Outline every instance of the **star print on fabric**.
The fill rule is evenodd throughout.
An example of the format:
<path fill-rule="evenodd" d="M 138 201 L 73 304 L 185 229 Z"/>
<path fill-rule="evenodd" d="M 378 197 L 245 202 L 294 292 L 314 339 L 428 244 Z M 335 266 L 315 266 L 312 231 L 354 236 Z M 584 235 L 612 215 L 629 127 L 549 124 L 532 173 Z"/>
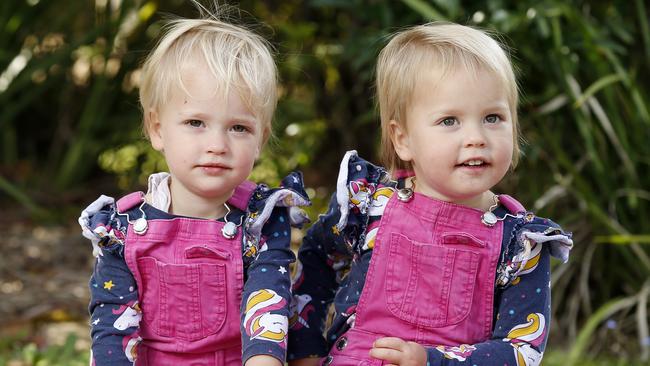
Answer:
<path fill-rule="evenodd" d="M 283 274 L 284 274 L 288 271 L 282 266 L 279 266 L 281 267 L 277 270 Z"/>
<path fill-rule="evenodd" d="M 332 225 L 332 230 L 333 234 L 338 235 L 340 235 L 340 231 L 336 225 L 334 225 L 333 227 Z"/>
<path fill-rule="evenodd" d="M 97 319 L 91 323 L 94 325 L 97 325 L 100 321 L 100 319 Z"/>
<path fill-rule="evenodd" d="M 106 289 L 110 290 L 115 286 L 112 281 L 113 280 L 108 280 L 110 281 L 104 282 L 104 289 Z"/>

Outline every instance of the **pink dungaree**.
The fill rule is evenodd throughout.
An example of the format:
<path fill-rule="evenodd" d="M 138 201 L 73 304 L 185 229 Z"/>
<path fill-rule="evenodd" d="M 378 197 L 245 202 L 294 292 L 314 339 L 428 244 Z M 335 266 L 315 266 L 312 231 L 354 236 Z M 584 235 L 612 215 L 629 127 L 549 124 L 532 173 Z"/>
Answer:
<path fill-rule="evenodd" d="M 146 366 L 183 365 L 204 366 L 241 365 L 240 305 L 243 288 L 243 270 L 241 236 L 241 227 L 234 238 L 228 239 L 221 234 L 224 222 L 211 220 L 177 217 L 172 219 L 161 219 L 147 220 L 147 231 L 138 235 L 133 224 L 129 224 L 125 244 L 125 260 L 135 278 L 139 292 L 139 302 L 143 315 L 140 325 L 141 343 L 138 347 L 137 364 Z M 244 210 L 255 185 L 246 181 L 235 192 L 229 203 Z M 140 205 L 144 199 L 142 192 L 135 192 L 124 197 L 117 202 L 118 212 L 123 213 Z"/>
<path fill-rule="evenodd" d="M 480 222 L 483 212 L 472 208 L 432 199 L 416 193 L 409 202 L 399 201 L 397 193 L 391 197 L 382 217 L 361 297 L 357 306 L 354 326 L 337 340 L 329 354 L 323 361 L 323 365 L 383 365 L 382 361 L 370 357 L 369 352 L 376 338 L 391 336 L 413 341 L 425 346 L 472 344 L 489 339 L 492 329 L 495 275 L 502 242 L 503 222 L 499 221 L 491 228 Z M 500 199 L 510 211 L 519 212 L 523 207 L 512 198 L 502 195 Z"/>

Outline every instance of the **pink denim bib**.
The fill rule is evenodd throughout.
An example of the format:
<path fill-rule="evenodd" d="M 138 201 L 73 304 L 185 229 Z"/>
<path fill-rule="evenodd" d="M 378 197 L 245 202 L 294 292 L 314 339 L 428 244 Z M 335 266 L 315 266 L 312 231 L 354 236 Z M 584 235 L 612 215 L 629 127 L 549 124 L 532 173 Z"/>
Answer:
<path fill-rule="evenodd" d="M 211 220 L 177 217 L 172 219 L 155 219 L 146 221 L 147 227 L 145 233 L 138 233 L 138 222 L 129 224 L 125 244 L 125 260 L 138 285 L 139 302 L 143 315 L 140 325 L 140 336 L 143 340 L 138 347 L 137 365 L 153 366 L 170 365 L 220 366 L 225 365 L 241 365 L 240 306 L 244 280 L 240 228 L 234 238 L 228 240 L 220 233 L 225 223 Z M 244 210 L 255 185 L 245 181 L 235 192 L 229 203 Z M 122 213 L 142 204 L 144 197 L 141 192 L 134 192 L 117 201 L 118 212 Z"/>
<path fill-rule="evenodd" d="M 369 352 L 376 338 L 388 336 L 399 337 L 425 346 L 474 344 L 490 338 L 492 326 L 495 276 L 502 242 L 503 222 L 499 220 L 492 228 L 481 223 L 482 211 L 451 203 L 435 200 L 416 193 L 409 202 L 401 202 L 395 193 L 389 201 L 382 216 L 363 290 L 357 307 L 354 326 L 337 340 L 328 357 L 323 360 L 323 365 L 383 365 L 382 361 L 370 357 Z M 509 196 L 498 196 L 508 209 L 517 212 L 524 208 Z"/>

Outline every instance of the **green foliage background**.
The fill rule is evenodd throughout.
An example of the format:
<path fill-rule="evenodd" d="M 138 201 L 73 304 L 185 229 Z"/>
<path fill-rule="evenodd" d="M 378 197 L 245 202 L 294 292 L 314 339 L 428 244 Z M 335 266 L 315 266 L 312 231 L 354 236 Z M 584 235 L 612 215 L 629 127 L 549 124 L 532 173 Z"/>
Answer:
<path fill-rule="evenodd" d="M 253 178 L 272 183 L 291 170 L 301 169 L 316 203 L 311 213 L 313 218 L 334 186 L 338 162 L 345 150 L 353 149 L 376 161 L 379 131 L 373 96 L 374 61 L 387 36 L 402 27 L 434 20 L 448 20 L 495 30 L 511 49 L 521 85 L 520 121 L 526 141 L 520 166 L 498 188 L 512 194 L 543 216 L 549 216 L 575 233 L 575 246 L 569 265 L 557 265 L 553 273 L 553 312 L 551 344 L 567 351 L 557 364 L 585 364 L 595 357 L 616 365 L 650 360 L 648 301 L 650 293 L 650 142 L 649 84 L 650 58 L 649 12 L 645 1 L 513 0 L 394 0 L 317 0 L 243 1 L 234 4 L 243 10 L 237 17 L 246 25 L 259 18 L 264 24 L 255 27 L 275 45 L 282 84 L 273 140 L 256 167 Z M 64 0 L 10 0 L 0 2 L 0 202 L 24 217 L 55 222 L 72 219 L 79 208 L 98 193 L 115 194 L 142 186 L 148 173 L 165 168 L 163 161 L 142 138 L 136 84 L 139 63 L 154 42 L 166 13 L 193 17 L 197 11 L 185 0 L 68 1 Z"/>

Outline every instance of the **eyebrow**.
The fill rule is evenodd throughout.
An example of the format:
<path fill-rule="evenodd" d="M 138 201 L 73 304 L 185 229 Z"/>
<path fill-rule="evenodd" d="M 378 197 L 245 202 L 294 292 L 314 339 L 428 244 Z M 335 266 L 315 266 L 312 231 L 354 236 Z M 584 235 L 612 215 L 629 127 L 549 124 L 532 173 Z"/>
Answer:
<path fill-rule="evenodd" d="M 461 115 L 465 113 L 465 109 L 461 108 L 454 107 L 446 108 L 443 105 L 443 108 L 437 108 L 426 115 L 430 117 L 429 118 L 445 116 L 457 116 Z M 511 109 L 507 103 L 494 103 L 496 104 L 491 104 L 482 109 L 483 113 L 507 112 Z"/>
<path fill-rule="evenodd" d="M 508 110 L 510 109 L 510 105 L 507 103 L 503 103 L 499 102 L 494 104 L 489 105 L 486 109 L 491 110 Z"/>
<path fill-rule="evenodd" d="M 210 120 L 211 116 L 207 114 L 200 112 L 187 111 L 178 113 L 184 118 L 190 118 L 204 120 Z M 257 117 L 253 113 L 248 114 L 236 114 L 227 117 L 231 120 L 242 121 L 242 122 L 247 121 L 252 123 L 257 121 Z"/>
<path fill-rule="evenodd" d="M 230 117 L 231 120 L 246 121 L 252 122 L 256 122 L 257 121 L 257 117 L 253 114 L 238 114 Z"/>
<path fill-rule="evenodd" d="M 182 112 L 182 111 L 178 114 L 185 118 L 190 118 L 202 120 L 206 120 L 209 119 L 209 116 L 205 114 L 198 112 L 199 113 L 193 112 Z"/>

